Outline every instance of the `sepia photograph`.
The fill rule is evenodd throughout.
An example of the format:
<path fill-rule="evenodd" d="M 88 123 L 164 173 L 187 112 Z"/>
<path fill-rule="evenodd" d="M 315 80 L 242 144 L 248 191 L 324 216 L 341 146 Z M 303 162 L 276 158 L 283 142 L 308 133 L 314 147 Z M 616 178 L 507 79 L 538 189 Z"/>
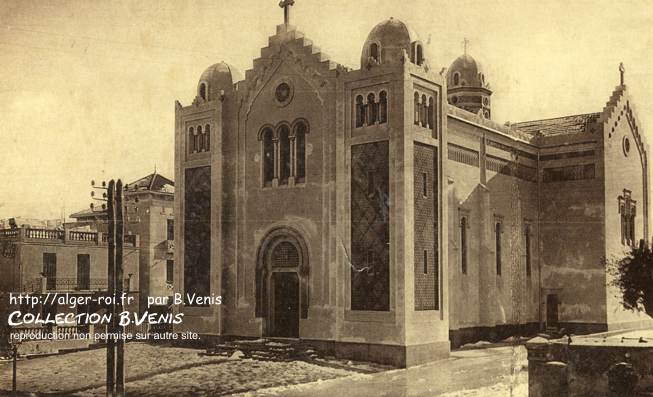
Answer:
<path fill-rule="evenodd" d="M 653 4 L 647 0 L 499 0 L 492 2 L 477 0 L 0 0 L 0 210 L 0 396 L 135 396 L 640 397 L 653 396 L 653 246 L 648 155 L 653 123 Z"/>

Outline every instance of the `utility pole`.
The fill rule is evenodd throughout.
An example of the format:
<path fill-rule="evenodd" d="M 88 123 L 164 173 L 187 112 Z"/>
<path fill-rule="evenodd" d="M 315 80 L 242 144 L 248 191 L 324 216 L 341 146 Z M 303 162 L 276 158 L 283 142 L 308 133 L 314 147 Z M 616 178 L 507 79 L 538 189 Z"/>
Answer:
<path fill-rule="evenodd" d="M 107 241 L 108 245 L 108 255 L 107 284 L 108 296 L 112 297 L 109 304 L 109 311 L 111 318 L 110 322 L 107 326 L 106 382 L 106 389 L 107 397 L 111 397 L 115 395 L 115 341 L 112 336 L 115 331 L 115 317 L 116 315 L 115 306 L 115 215 L 114 201 L 115 197 L 115 183 L 112 179 L 108 185 L 107 209 L 108 229 Z"/>
<path fill-rule="evenodd" d="M 110 180 L 107 187 L 104 181 L 101 187 L 95 187 L 95 182 L 91 183 L 94 188 L 107 190 L 102 199 L 93 198 L 107 203 L 102 205 L 102 209 L 106 210 L 108 225 L 107 235 L 108 255 L 107 278 L 107 293 L 109 297 L 108 311 L 111 317 L 110 322 L 107 326 L 106 379 L 106 397 L 124 397 L 124 338 L 120 335 L 114 339 L 114 334 L 122 334 L 123 327 L 118 326 L 117 316 L 122 307 L 123 279 L 123 249 L 124 233 L 123 210 L 123 187 L 121 179 L 117 181 Z M 90 195 L 94 197 L 94 191 Z"/>
<path fill-rule="evenodd" d="M 116 237 L 115 258 L 115 293 L 116 298 L 115 307 L 118 312 L 122 312 L 123 276 L 123 252 L 124 232 L 123 209 L 123 186 L 122 182 L 119 178 L 116 183 L 115 202 L 114 213 L 115 211 L 115 233 Z M 125 341 L 122 336 L 116 340 L 116 376 L 115 380 L 116 386 L 116 397 L 124 397 L 124 345 Z M 121 336 L 124 334 L 124 327 L 120 326 L 116 326 L 116 331 L 120 331 Z"/>
<path fill-rule="evenodd" d="M 18 347 L 16 343 L 15 342 L 12 346 L 12 367 L 13 371 L 12 376 L 12 395 L 15 397 L 17 396 L 17 363 L 18 351 Z"/>

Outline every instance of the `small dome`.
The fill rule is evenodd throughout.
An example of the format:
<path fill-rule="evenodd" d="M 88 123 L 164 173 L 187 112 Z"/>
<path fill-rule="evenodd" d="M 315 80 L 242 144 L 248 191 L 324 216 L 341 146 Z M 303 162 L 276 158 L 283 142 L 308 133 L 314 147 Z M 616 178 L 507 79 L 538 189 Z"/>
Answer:
<path fill-rule="evenodd" d="M 452 63 L 447 72 L 447 84 L 449 88 L 462 86 L 469 87 L 487 87 L 487 84 L 484 73 L 480 64 L 474 58 L 467 54 L 464 54 L 459 57 Z"/>
<path fill-rule="evenodd" d="M 366 67 L 372 58 L 378 63 L 400 62 L 403 50 L 408 54 L 415 63 L 421 64 L 425 57 L 423 53 L 423 47 L 416 33 L 400 20 L 391 18 L 378 24 L 372 29 L 363 47 L 361 58 L 361 67 Z M 420 58 L 419 62 L 415 62 L 415 54 L 419 45 Z"/>
<path fill-rule="evenodd" d="M 231 66 L 223 62 L 222 62 L 209 66 L 202 74 L 198 83 L 197 96 L 205 100 L 214 100 L 220 95 L 220 91 L 227 93 L 231 92 L 233 89 L 233 84 L 238 81 L 238 75 L 236 70 Z"/>

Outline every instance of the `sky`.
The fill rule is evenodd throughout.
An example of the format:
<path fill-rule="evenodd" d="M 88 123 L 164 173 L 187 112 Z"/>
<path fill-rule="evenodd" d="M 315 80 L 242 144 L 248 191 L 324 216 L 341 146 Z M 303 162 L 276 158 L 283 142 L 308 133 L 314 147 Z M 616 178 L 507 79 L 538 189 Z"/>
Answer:
<path fill-rule="evenodd" d="M 191 104 L 200 75 L 210 65 L 224 60 L 244 74 L 284 17 L 277 0 L 130 0 L 98 1 L 2 0 L 0 15 L 0 143 L 3 161 L 0 170 L 0 219 L 11 217 L 57 218 L 89 207 L 91 182 L 119 178 L 129 183 L 156 170 L 167 177 L 174 177 L 174 101 Z M 493 120 L 503 123 L 601 111 L 619 81 L 618 64 L 625 63 L 627 84 L 648 142 L 653 128 L 653 97 L 645 94 L 653 92 L 653 7 L 649 1 L 539 1 L 343 0 L 295 0 L 291 22 L 335 61 L 358 69 L 362 46 L 369 32 L 378 23 L 392 16 L 407 23 L 426 44 L 426 55 L 432 68 L 448 67 L 463 51 L 463 39 L 469 39 L 468 52 L 482 64 L 493 92 Z"/>

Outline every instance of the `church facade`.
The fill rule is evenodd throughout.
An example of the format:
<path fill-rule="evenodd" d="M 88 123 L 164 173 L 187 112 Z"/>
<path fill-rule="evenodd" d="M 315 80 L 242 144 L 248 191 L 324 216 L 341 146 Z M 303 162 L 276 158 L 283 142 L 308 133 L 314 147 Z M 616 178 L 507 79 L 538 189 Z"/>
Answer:
<path fill-rule="evenodd" d="M 201 75 L 192 105 L 175 104 L 175 236 L 175 293 L 222 296 L 222 306 L 176 305 L 174 310 L 184 313 L 184 322 L 174 330 L 199 332 L 205 337 L 296 337 L 338 356 L 408 366 L 446 356 L 452 346 L 549 328 L 591 332 L 643 323 L 642 317 L 621 310 L 602 259 L 648 237 L 648 150 L 623 78 L 602 110 L 596 113 L 504 125 L 491 121 L 491 89 L 479 63 L 466 53 L 441 72 L 431 66 L 423 44 L 407 24 L 392 18 L 374 26 L 362 48 L 360 69 L 352 70 L 331 60 L 289 23 L 290 5 L 285 5 L 286 19 L 242 79 L 228 63 L 213 64 Z"/>

